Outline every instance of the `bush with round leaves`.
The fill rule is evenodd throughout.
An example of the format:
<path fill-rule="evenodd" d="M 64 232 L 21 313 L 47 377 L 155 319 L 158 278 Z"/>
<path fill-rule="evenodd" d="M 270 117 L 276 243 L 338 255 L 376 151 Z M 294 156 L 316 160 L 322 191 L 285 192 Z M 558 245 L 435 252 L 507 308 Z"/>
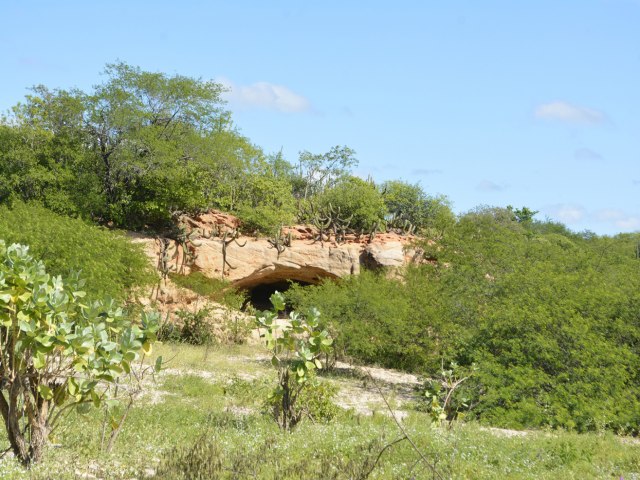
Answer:
<path fill-rule="evenodd" d="M 158 326 L 158 315 L 143 313 L 140 324 L 131 321 L 115 301 L 87 301 L 82 290 L 83 282 L 76 277 L 65 284 L 60 277 L 52 277 L 46 273 L 44 265 L 29 254 L 28 247 L 18 244 L 7 245 L 0 239 L 0 413 L 3 417 L 7 438 L 15 455 L 21 463 L 28 465 L 41 459 L 49 436 L 67 412 L 75 407 L 100 406 L 109 401 L 109 386 L 131 373 L 133 363 L 151 350 Z M 162 359 L 158 358 L 156 369 L 160 368 Z"/>

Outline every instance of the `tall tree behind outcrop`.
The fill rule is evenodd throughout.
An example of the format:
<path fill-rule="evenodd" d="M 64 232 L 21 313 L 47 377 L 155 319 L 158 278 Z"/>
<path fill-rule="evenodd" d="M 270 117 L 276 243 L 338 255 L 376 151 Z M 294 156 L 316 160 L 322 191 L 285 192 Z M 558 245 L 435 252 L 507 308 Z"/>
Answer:
<path fill-rule="evenodd" d="M 175 75 L 147 72 L 123 63 L 106 65 L 106 81 L 88 93 L 77 90 L 51 90 L 44 86 L 35 87 L 24 103 L 14 108 L 15 124 L 50 132 L 61 142 L 65 142 L 82 154 L 74 158 L 73 171 L 76 176 L 75 199 L 82 213 L 96 220 L 130 228 L 139 228 L 145 226 L 160 227 L 168 222 L 174 212 L 194 210 L 209 206 L 212 196 L 211 188 L 222 161 L 227 161 L 224 171 L 230 171 L 229 164 L 240 163 L 239 156 L 253 157 L 258 151 L 233 129 L 229 112 L 224 110 L 221 95 L 224 90 L 219 83 Z"/>

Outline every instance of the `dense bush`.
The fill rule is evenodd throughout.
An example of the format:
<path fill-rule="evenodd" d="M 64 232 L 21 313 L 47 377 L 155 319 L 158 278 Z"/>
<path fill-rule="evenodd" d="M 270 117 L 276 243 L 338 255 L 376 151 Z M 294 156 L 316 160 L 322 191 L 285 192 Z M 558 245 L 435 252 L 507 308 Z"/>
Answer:
<path fill-rule="evenodd" d="M 148 261 L 140 246 L 134 245 L 124 234 L 88 224 L 80 220 L 58 215 L 47 209 L 34 204 L 15 203 L 13 207 L 0 206 L 0 237 L 8 243 L 21 243 L 29 246 L 32 254 L 43 261 L 48 271 L 55 275 L 68 276 L 70 272 L 80 270 L 87 283 L 87 293 L 93 296 L 109 296 L 124 300 L 134 288 L 150 284 L 156 280 Z"/>
<path fill-rule="evenodd" d="M 205 308 L 195 312 L 191 312 L 183 310 L 178 311 L 176 314 L 179 320 L 179 341 L 192 345 L 212 345 L 216 339 L 212 324 L 210 322 L 209 318 L 211 311 Z"/>
<path fill-rule="evenodd" d="M 326 209 L 330 206 L 334 211 L 339 211 L 342 217 L 351 217 L 350 228 L 357 230 L 363 230 L 368 231 L 377 223 L 381 225 L 387 212 L 382 196 L 373 183 L 361 179 L 357 177 L 350 176 L 343 179 L 333 187 L 326 190 L 318 196 L 316 203 L 320 209 Z"/>
<path fill-rule="evenodd" d="M 442 350 L 433 327 L 438 322 L 432 313 L 418 305 L 424 297 L 412 298 L 412 289 L 398 280 L 390 279 L 381 274 L 364 271 L 358 276 L 349 277 L 338 283 L 327 281 L 316 287 L 304 287 L 294 284 L 287 292 L 287 299 L 298 309 L 303 311 L 315 305 L 323 313 L 321 319 L 334 335 L 336 349 L 339 355 L 355 358 L 366 363 L 373 363 L 392 368 L 399 368 L 411 371 L 421 371 L 438 365 Z"/>
<path fill-rule="evenodd" d="M 438 376 L 442 365 L 454 361 L 464 369 L 477 364 L 473 385 L 467 392 L 472 415 L 485 422 L 506 427 L 562 427 L 581 431 L 609 428 L 619 432 L 639 433 L 640 417 L 640 260 L 635 256 L 640 235 L 621 235 L 613 238 L 576 234 L 537 221 L 519 222 L 508 209 L 480 208 L 461 217 L 433 252 L 439 263 L 409 269 L 402 282 L 369 273 L 316 287 L 292 287 L 287 296 L 298 309 L 312 304 L 321 308 L 341 351 L 362 361 L 420 372 L 432 377 Z"/>
<path fill-rule="evenodd" d="M 418 232 L 426 233 L 430 237 L 439 237 L 455 223 L 455 217 L 451 209 L 450 203 L 445 196 L 428 196 L 419 184 L 411 184 L 398 180 L 383 182 L 380 188 L 385 205 L 388 212 L 388 225 L 392 227 L 396 226 L 403 227 L 407 221 Z"/>

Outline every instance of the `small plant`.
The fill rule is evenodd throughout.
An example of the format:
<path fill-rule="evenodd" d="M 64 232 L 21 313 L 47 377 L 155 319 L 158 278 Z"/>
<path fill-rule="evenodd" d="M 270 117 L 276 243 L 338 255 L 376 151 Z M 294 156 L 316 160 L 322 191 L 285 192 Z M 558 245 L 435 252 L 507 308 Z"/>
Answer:
<path fill-rule="evenodd" d="M 204 307 L 196 312 L 191 312 L 183 310 L 176 312 L 177 317 L 181 320 L 182 324 L 180 331 L 180 340 L 185 343 L 193 345 L 202 345 L 209 346 L 215 342 L 215 337 L 212 326 L 208 320 L 211 310 Z"/>
<path fill-rule="evenodd" d="M 294 408 L 296 416 L 302 418 L 307 418 L 314 422 L 327 422 L 333 420 L 339 412 L 339 407 L 333 402 L 338 391 L 338 387 L 328 382 L 320 382 L 313 375 L 301 391 Z M 268 413 L 279 411 L 281 398 L 272 392 L 269 396 L 264 404 L 265 409 Z"/>
<path fill-rule="evenodd" d="M 285 311 L 285 301 L 283 295 L 276 291 L 270 298 L 274 311 L 264 311 L 255 316 L 260 333 L 272 355 L 271 362 L 278 372 L 278 384 L 268 400 L 273 407 L 273 414 L 279 426 L 285 430 L 292 430 L 306 414 L 298 405 L 298 401 L 302 398 L 304 389 L 312 384 L 314 371 L 323 367 L 320 357 L 331 350 L 333 342 L 327 331 L 319 327 L 319 311 L 313 307 L 304 318 L 293 310 L 285 321 L 278 319 L 279 313 Z"/>
<path fill-rule="evenodd" d="M 469 369 L 461 367 L 456 362 L 451 362 L 449 370 L 442 367 L 439 378 L 427 380 L 424 385 L 423 397 L 426 405 L 426 409 L 430 414 L 433 420 L 440 423 L 451 422 L 457 419 L 461 419 L 464 415 L 463 410 L 468 410 L 470 406 L 469 400 L 462 395 L 456 395 L 456 390 L 466 381 L 472 376 L 476 369 L 475 363 Z"/>

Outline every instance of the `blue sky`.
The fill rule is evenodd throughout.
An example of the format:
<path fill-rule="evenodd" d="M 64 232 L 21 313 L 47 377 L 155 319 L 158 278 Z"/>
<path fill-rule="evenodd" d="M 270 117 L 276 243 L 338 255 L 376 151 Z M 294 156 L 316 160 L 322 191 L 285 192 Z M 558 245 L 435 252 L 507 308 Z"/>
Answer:
<path fill-rule="evenodd" d="M 87 89 L 100 82 L 105 63 L 121 60 L 148 70 L 213 79 L 229 85 L 228 105 L 241 132 L 268 152 L 283 151 L 287 159 L 295 162 L 301 149 L 320 154 L 339 144 L 355 149 L 360 163 L 357 173 L 380 181 L 393 178 L 420 183 L 428 193 L 448 195 L 458 213 L 480 205 L 527 206 L 541 212 L 538 217 L 559 220 L 575 230 L 589 229 L 605 235 L 640 229 L 640 0 L 420 1 L 203 1 L 61 1 L 0 0 L 0 48 L 3 53 L 0 74 L 0 110 L 4 111 L 22 99 L 29 86 L 40 83 L 51 87 Z"/>

